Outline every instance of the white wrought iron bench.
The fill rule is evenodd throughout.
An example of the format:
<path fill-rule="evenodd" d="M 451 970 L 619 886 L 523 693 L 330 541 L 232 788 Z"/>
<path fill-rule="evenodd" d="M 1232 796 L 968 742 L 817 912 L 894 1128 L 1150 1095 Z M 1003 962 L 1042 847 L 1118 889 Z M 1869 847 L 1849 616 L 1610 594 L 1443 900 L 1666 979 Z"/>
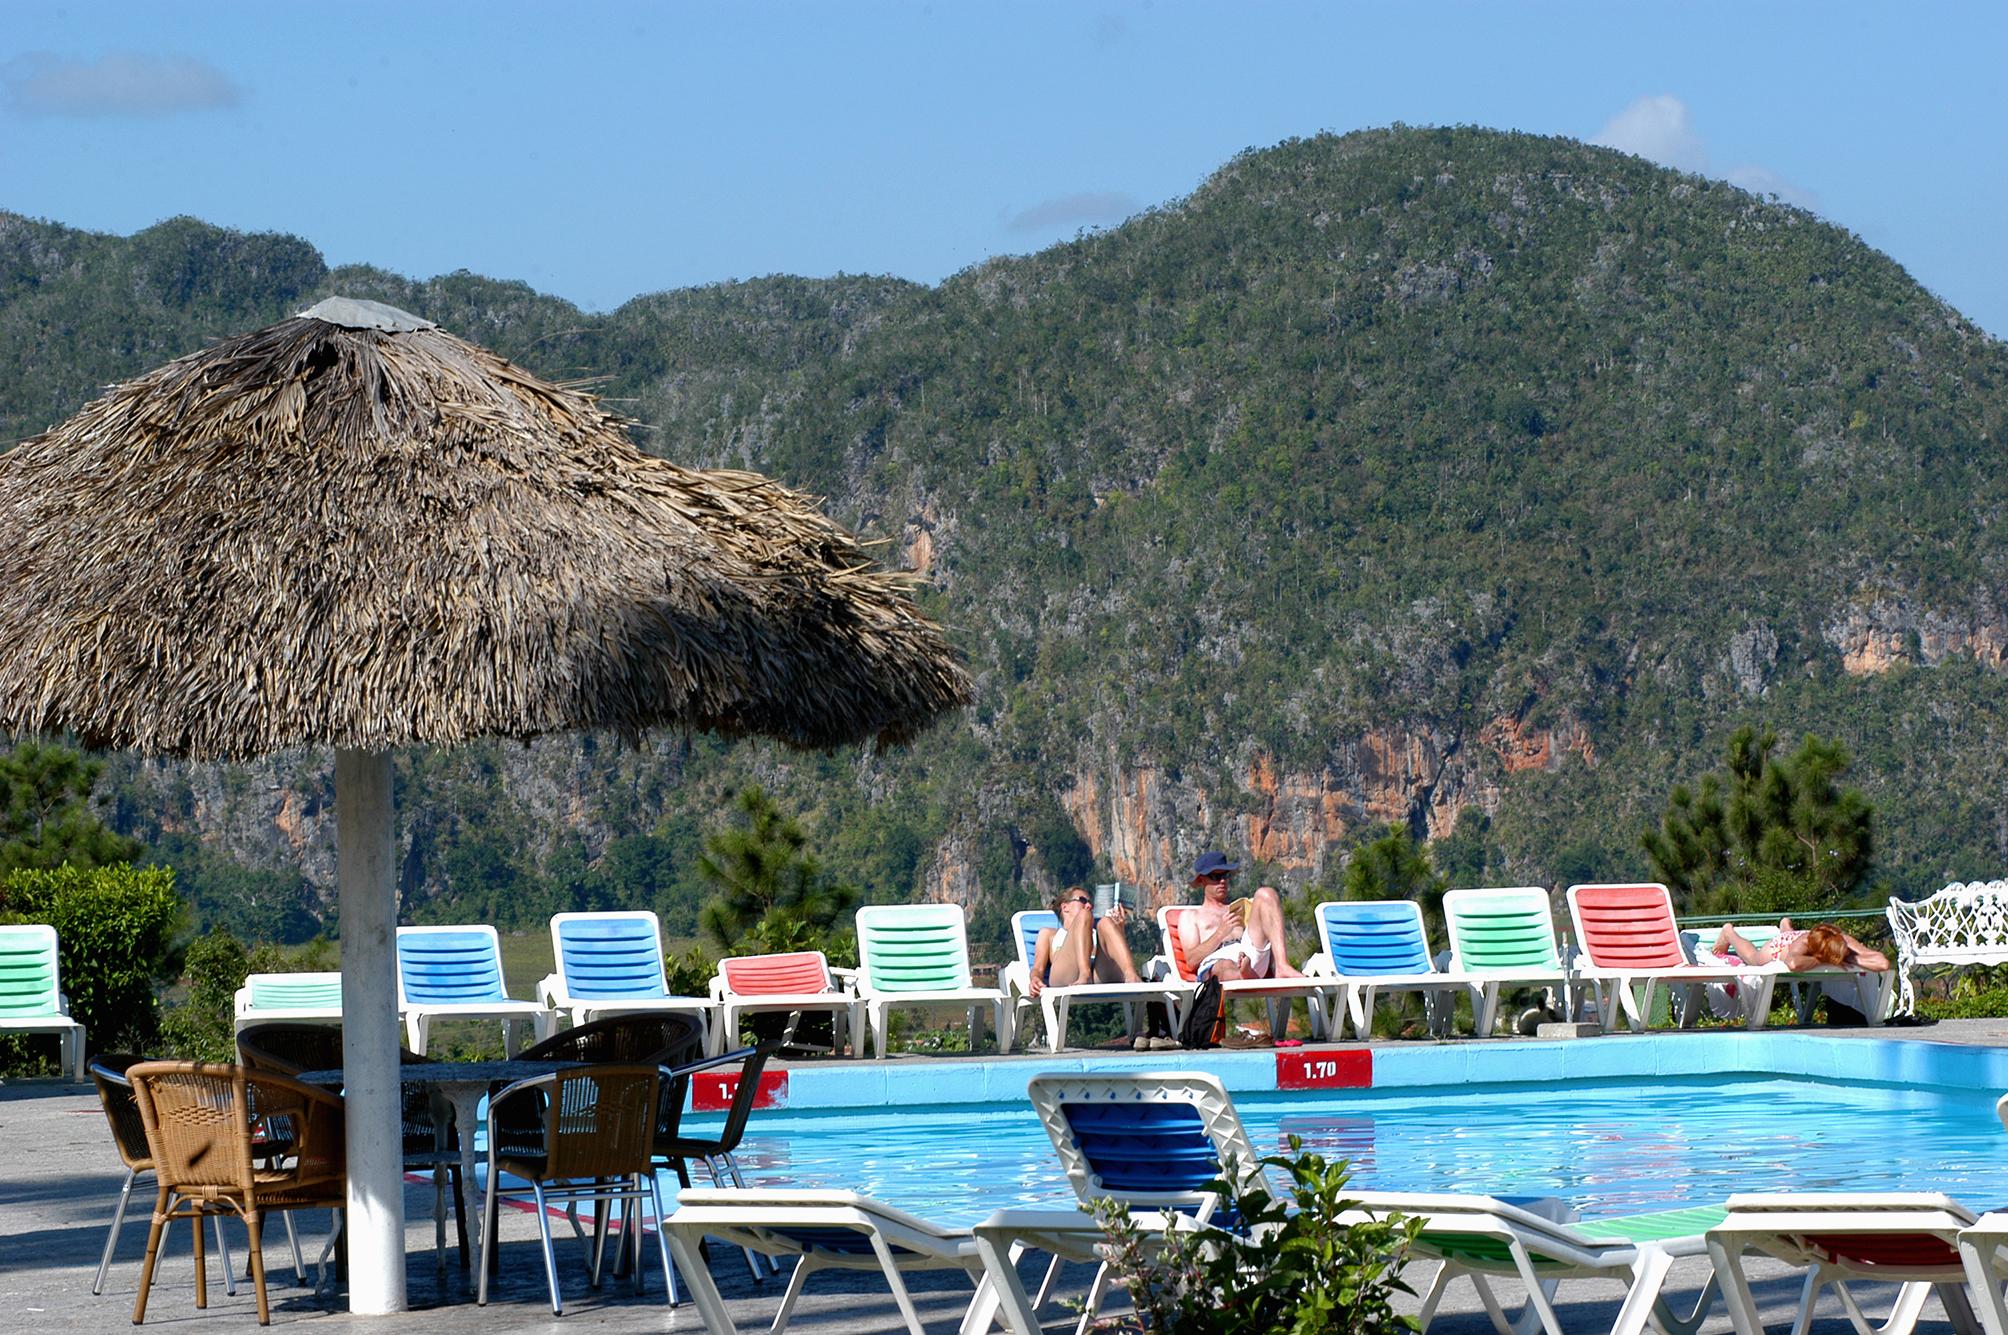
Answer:
<path fill-rule="evenodd" d="M 1909 1016 L 1915 1012 L 1914 973 L 1929 968 L 2008 964 L 2008 879 L 1983 882 L 1953 883 L 1919 902 L 1892 899 L 1885 910 L 1895 941 L 1899 993 L 1895 1013 Z"/>

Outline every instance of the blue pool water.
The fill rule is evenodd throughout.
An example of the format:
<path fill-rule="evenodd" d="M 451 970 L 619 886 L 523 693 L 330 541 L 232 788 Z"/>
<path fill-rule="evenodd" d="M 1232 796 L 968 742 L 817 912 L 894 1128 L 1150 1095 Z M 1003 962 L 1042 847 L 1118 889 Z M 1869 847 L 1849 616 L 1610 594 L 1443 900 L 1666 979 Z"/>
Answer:
<path fill-rule="evenodd" d="M 2008 1203 L 2008 1138 L 1992 1110 L 1997 1091 L 1731 1075 L 1718 1078 L 1571 1081 L 1549 1086 L 1480 1085 L 1293 1094 L 1241 1092 L 1233 1100 L 1260 1153 L 1280 1149 L 1289 1133 L 1329 1157 L 1351 1160 L 1357 1187 L 1563 1196 L 1588 1217 L 1720 1200 L 1732 1192 L 1781 1189 L 1942 1190 L 1978 1208 Z M 1029 1103 L 949 1107 L 892 1107 L 861 1113 L 757 1112 L 738 1156 L 749 1185 L 856 1189 L 939 1223 L 973 1223 L 1006 1206 L 1071 1206 L 1073 1198 Z"/>

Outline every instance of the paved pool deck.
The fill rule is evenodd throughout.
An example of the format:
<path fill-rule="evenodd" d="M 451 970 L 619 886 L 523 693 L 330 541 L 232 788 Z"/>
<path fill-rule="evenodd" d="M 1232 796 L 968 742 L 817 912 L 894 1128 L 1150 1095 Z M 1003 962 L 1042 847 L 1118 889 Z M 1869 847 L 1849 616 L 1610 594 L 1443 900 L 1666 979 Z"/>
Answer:
<path fill-rule="evenodd" d="M 134 1201 L 102 1297 L 88 1291 L 123 1176 L 93 1091 L 60 1081 L 0 1082 L 0 1331 L 111 1331 L 128 1329 L 150 1202 Z M 389 1317 L 354 1317 L 343 1311 L 339 1291 L 317 1293 L 294 1285 L 283 1228 L 271 1228 L 265 1249 L 274 1327 L 356 1332 L 703 1331 L 693 1306 L 666 1307 L 659 1272 L 649 1265 L 647 1294 L 638 1298 L 615 1280 L 599 1293 L 589 1291 L 578 1245 L 560 1236 L 559 1266 L 567 1306 L 562 1319 L 551 1316 L 534 1225 L 526 1213 L 504 1212 L 501 1272 L 486 1308 L 474 1305 L 471 1278 L 452 1263 L 434 1264 L 430 1187 L 413 1185 L 406 1196 L 410 1313 Z M 1946 1072 L 2008 1088 L 2008 1019 L 1943 1022 L 1915 1029 L 1787 1030 L 1746 1037 L 1738 1047 L 1768 1064 L 1797 1050 L 1802 1060 L 1784 1064 L 1829 1078 L 1917 1078 L 1939 1083 Z M 1408 1070 L 1426 1064 L 1441 1073 L 1445 1047 L 1455 1048 L 1472 1079 L 1510 1068 L 1522 1079 L 1646 1070 L 1678 1061 L 1693 1035 L 1670 1034 L 1516 1043 L 1504 1041 L 1392 1042 L 1295 1049 L 1357 1074 L 1362 1053 L 1369 1053 L 1376 1084 L 1409 1081 Z M 965 1059 L 897 1058 L 884 1064 L 798 1063 L 788 1068 L 795 1103 L 828 1080 L 832 1087 L 888 1082 L 900 1103 L 922 1088 L 950 1091 L 979 1080 L 1004 1095 L 1034 1070 L 1093 1063 L 1216 1068 L 1231 1088 L 1275 1087 L 1275 1054 L 1262 1051 L 1132 1057 L 1119 1053 L 1018 1056 L 979 1064 Z M 256 1315 L 248 1284 L 225 1297 L 212 1255 L 209 1309 L 196 1310 L 185 1225 L 165 1249 L 145 1324 L 171 1331 L 255 1331 Z M 824 1272 L 812 1278 L 790 1328 L 811 1335 L 861 1335 L 899 1330 L 899 1316 L 877 1276 Z M 711 1267 L 741 1330 L 766 1331 L 785 1280 L 754 1285 L 739 1255 L 715 1248 Z M 953 1332 L 968 1298 L 966 1282 L 925 1273 L 912 1276 L 912 1287 L 931 1332 Z M 1569 1331 L 1606 1331 L 1617 1313 L 1617 1287 L 1578 1283 L 1563 1288 L 1562 1320 Z M 1766 1322 L 1782 1327 L 1797 1300 L 1799 1279 L 1780 1265 L 1752 1265 Z M 1485 1335 L 1493 1329 L 1468 1285 L 1458 1284 L 1431 1329 L 1444 1335 Z M 1673 1287 L 1691 1298 L 1709 1274 L 1704 1260 L 1677 1263 Z M 1814 1328 L 1821 1335 L 1851 1330 L 1837 1302 L 1827 1299 Z M 1901 1049 L 1869 1059 L 1861 1038 L 1905 1039 Z M 1075 1318 L 1058 1306 L 1048 1310 L 1048 1331 L 1072 1331 Z M 1925 1330 L 1952 1329 L 1935 1300 L 1926 1310 Z M 1731 1329 L 1718 1304 L 1702 1335 L 1725 1335 Z M 303 1242 L 316 1252 L 328 1224 L 321 1213 Z M 1089 1272 L 1077 1267 L 1069 1291 L 1083 1292 Z M 1885 1295 L 1862 1289 L 1873 1313 Z M 231 1229 L 241 1267 L 242 1229 Z M 1028 1285 L 1039 1278 L 1027 1260 Z"/>

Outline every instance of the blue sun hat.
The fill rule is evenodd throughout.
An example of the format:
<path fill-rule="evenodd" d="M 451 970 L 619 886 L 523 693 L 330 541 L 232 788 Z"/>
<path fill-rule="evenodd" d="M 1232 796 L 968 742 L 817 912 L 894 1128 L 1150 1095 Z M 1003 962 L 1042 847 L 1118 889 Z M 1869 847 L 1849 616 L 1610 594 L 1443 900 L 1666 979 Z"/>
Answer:
<path fill-rule="evenodd" d="M 1238 864 L 1231 862 L 1224 853 L 1218 850 L 1208 850 L 1200 855 L 1195 864 L 1191 880 L 1196 883 L 1218 873 L 1233 873 L 1239 870 Z"/>

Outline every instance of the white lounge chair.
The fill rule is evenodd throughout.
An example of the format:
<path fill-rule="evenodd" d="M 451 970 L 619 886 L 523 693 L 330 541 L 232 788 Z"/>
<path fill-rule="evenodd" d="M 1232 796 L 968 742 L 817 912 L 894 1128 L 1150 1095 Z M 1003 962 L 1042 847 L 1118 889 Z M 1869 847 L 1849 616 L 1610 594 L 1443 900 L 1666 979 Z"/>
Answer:
<path fill-rule="evenodd" d="M 58 937 L 53 927 L 45 924 L 0 924 L 0 1033 L 52 1032 L 58 1035 L 62 1067 L 75 1082 L 84 1080 L 86 1027 L 69 1015 L 68 1001 L 61 989 Z"/>
<path fill-rule="evenodd" d="M 743 1015 L 782 1013 L 798 1018 L 807 1011 L 825 1010 L 832 1013 L 834 1053 L 841 1056 L 848 1036 L 853 1057 L 862 1054 L 864 1031 L 863 1004 L 848 977 L 840 977 L 820 951 L 802 951 L 721 959 L 709 989 L 718 1020 L 712 1043 L 716 1051 L 724 1052 L 737 1045 Z"/>
<path fill-rule="evenodd" d="M 1561 991 L 1565 1015 L 1575 1014 L 1573 985 L 1558 951 L 1548 891 L 1539 887 L 1455 889 L 1447 892 L 1442 903 L 1451 950 L 1451 971 L 1472 975 L 1475 986 L 1475 1030 L 1480 1037 L 1492 1035 L 1504 989 L 1515 986 L 1550 988 Z"/>
<path fill-rule="evenodd" d="M 255 1024 L 278 1021 L 341 1023 L 343 1016 L 340 973 L 331 971 L 305 971 L 282 973 L 256 973 L 248 975 L 234 997 L 234 1029 L 240 1030 Z"/>
<path fill-rule="evenodd" d="M 1577 976 L 1592 987 L 1599 1022 L 1606 1033 L 1614 1028 L 1620 1008 L 1631 1030 L 1644 1030 L 1652 1013 L 1655 990 L 1662 985 L 1684 989 L 1688 999 L 1678 1013 L 1681 1027 L 1690 1027 L 1699 1016 L 1701 991 L 1709 984 L 1737 984 L 1750 990 L 1745 1023 L 1749 1029 L 1760 1029 L 1768 1018 L 1773 987 L 1782 965 L 1696 964 L 1684 953 L 1668 887 L 1655 883 L 1638 884 L 1578 884 L 1566 891 L 1578 947 Z"/>
<path fill-rule="evenodd" d="M 1971 1225 L 1959 1232 L 1957 1242 L 1974 1307 L 1987 1335 L 2008 1335 L 2008 1302 L 2004 1302 L 2004 1281 L 2008 1281 L 2008 1211 L 1995 1211 L 1982 1215 Z"/>
<path fill-rule="evenodd" d="M 1421 1300 L 1420 1329 L 1426 1332 L 1451 1281 L 1468 1276 L 1501 1335 L 1527 1326 L 1510 1318 L 1490 1283 L 1497 1278 L 1516 1279 L 1526 1286 L 1529 1310 L 1546 1335 L 1563 1335 L 1565 1328 L 1552 1300 L 1561 1280 L 1594 1279 L 1620 1282 L 1628 1289 L 1610 1335 L 1641 1335 L 1649 1320 L 1665 1335 L 1693 1335 L 1707 1317 L 1717 1286 L 1711 1274 L 1691 1310 L 1684 1316 L 1667 1302 L 1664 1288 L 1674 1260 L 1706 1255 L 1705 1231 L 1725 1215 L 1720 1207 L 1689 1208 L 1583 1222 L 1559 1222 L 1554 1203 L 1514 1203 L 1483 1195 L 1347 1190 L 1347 1197 L 1358 1202 L 1362 1218 L 1397 1214 L 1425 1221 L 1413 1254 L 1442 1262 Z"/>
<path fill-rule="evenodd" d="M 549 1036 L 554 1024 L 554 1012 L 540 1003 L 507 997 L 498 938 L 494 926 L 479 924 L 460 926 L 402 926 L 397 929 L 400 1010 L 404 1013 L 410 1050 L 423 1056 L 428 1049 L 431 1024 L 436 1020 L 497 1020 L 502 1026 L 506 1053 L 519 1050 L 518 1025 L 528 1020 L 537 1042 Z"/>
<path fill-rule="evenodd" d="M 1065 1045 L 1070 1007 L 1077 1002 L 1110 1002 L 1124 1005 L 1130 1034 L 1137 1034 L 1136 1006 L 1156 1002 L 1165 1005 L 1172 1033 L 1179 1028 L 1182 1002 L 1191 995 L 1191 983 L 1173 977 L 1161 960 L 1152 960 L 1145 970 L 1162 975 L 1154 980 L 1132 983 L 1091 981 L 1060 987 L 1046 985 L 1035 999 L 1030 988 L 1038 936 L 1044 929 L 1059 927 L 1059 916 L 1050 910 L 1025 910 L 1012 915 L 1012 933 L 1019 957 L 1005 967 L 1002 980 L 1013 1007 L 1013 1031 L 1023 1031 L 1026 1014 L 1036 1006 L 1042 1014 L 1050 1053 L 1058 1053 Z"/>
<path fill-rule="evenodd" d="M 875 1058 L 885 1056 L 890 1011 L 894 1006 L 960 1005 L 966 1008 L 972 1049 L 978 1036 L 980 1007 L 992 1009 L 1000 1054 L 1009 1052 L 1013 1036 L 1011 1010 L 1002 989 L 974 987 L 971 978 L 964 911 L 958 903 L 867 906 L 857 911 L 856 926 L 860 963 L 858 982 Z"/>
<path fill-rule="evenodd" d="M 658 918 L 650 911 L 558 913 L 550 921 L 556 970 L 539 984 L 539 1000 L 551 1010 L 565 1014 L 574 1026 L 607 1016 L 655 1011 L 692 1014 L 703 1025 L 707 1055 L 717 1055 L 710 999 L 669 994 Z"/>
<path fill-rule="evenodd" d="M 1335 1039 L 1344 1038 L 1348 1015 L 1356 1038 L 1370 1040 L 1374 1005 L 1380 995 L 1409 991 L 1423 994 L 1427 1027 L 1432 1034 L 1448 1036 L 1453 1022 L 1455 997 L 1477 993 L 1471 976 L 1438 969 L 1429 943 L 1420 904 L 1410 900 L 1320 902 L 1314 914 L 1321 951 L 1305 963 L 1306 975 L 1342 980 L 1327 990 L 1326 1035 Z"/>
<path fill-rule="evenodd" d="M 1809 1024 L 1819 997 L 1836 989 L 1854 991 L 1854 1004 L 1872 1025 L 1881 1023 L 1893 1003 L 1897 988 L 1897 973 L 1825 967 L 1789 973 L 1776 964 L 1771 980 L 1774 986 L 1768 1001 L 1775 1004 L 1775 986 L 1788 987 L 1798 1024 Z M 1719 931 L 1718 927 L 1681 930 L 1682 950 L 1700 964 L 1728 969 L 1747 978 L 1759 968 L 1741 962 L 1735 955 L 1719 955 L 1712 948 Z M 1752 946 L 1763 949 L 1777 933 L 1776 925 L 1739 925 L 1737 930 Z M 1748 1010 L 1755 1000 L 1755 989 L 1738 985 L 1734 999 L 1748 1024 Z"/>
<path fill-rule="evenodd" d="M 1049 1073 L 1032 1077 L 1027 1092 L 1084 1211 L 1111 1198 L 1135 1213 L 1180 1212 L 1204 1224 L 1220 1204 L 1210 1184 L 1231 1176 L 1245 1190 L 1259 1185 L 1268 1190 L 1263 1166 L 1220 1079 L 1205 1072 L 1153 1071 L 1102 1075 Z M 1104 1265 L 1095 1274 L 1077 1330 L 1084 1333 L 1110 1281 Z M 1043 1305 L 1050 1295 L 1064 1254 L 1058 1251 L 1032 1308 Z"/>
<path fill-rule="evenodd" d="M 770 1257 L 793 1256 L 796 1264 L 769 1333 L 783 1335 L 809 1276 L 822 1269 L 877 1271 L 884 1276 L 909 1335 L 927 1335 L 901 1274 L 916 1270 L 961 1270 L 977 1287 L 962 1326 L 965 1333 L 988 1330 L 995 1308 L 994 1289 L 984 1280 L 984 1264 L 970 1229 L 946 1229 L 849 1190 L 688 1188 L 679 1193 L 679 1207 L 664 1223 L 670 1248 L 710 1335 L 736 1335 L 737 1330 L 698 1249 L 707 1235 Z"/>
<path fill-rule="evenodd" d="M 1254 999 L 1266 1003 L 1272 1035 L 1278 1039 L 1286 1036 L 1291 1001 L 1300 997 L 1306 1001 L 1312 1035 L 1320 1040 L 1326 1036 L 1327 992 L 1344 989 L 1327 979 L 1306 977 L 1291 979 L 1250 979 L 1220 980 L 1223 999 L 1229 1003 L 1238 998 Z M 1179 928 L 1183 915 L 1194 910 L 1194 905 L 1162 906 L 1156 914 L 1163 953 L 1153 961 L 1154 968 L 1162 960 L 1170 975 L 1191 987 L 1197 987 L 1196 960 L 1188 960 Z"/>
<path fill-rule="evenodd" d="M 1741 1260 L 1751 1250 L 1806 1268 L 1807 1274 L 1793 1331 L 1798 1335 L 1807 1330 L 1821 1289 L 1833 1286 L 1851 1323 L 1864 1335 L 1905 1335 L 1914 1328 L 1927 1298 L 1936 1290 L 1955 1328 L 1966 1333 L 1980 1326 L 1966 1292 L 1967 1269 L 1960 1252 L 1959 1235 L 1980 1222 L 1963 1206 L 1945 1195 L 1920 1193 L 1785 1193 L 1733 1195 L 1723 1221 L 1708 1231 L 1707 1242 L 1736 1335 L 1765 1335 Z M 1888 1318 L 1875 1328 L 1845 1285 L 1856 1280 L 1897 1282 L 1902 1285 Z"/>

